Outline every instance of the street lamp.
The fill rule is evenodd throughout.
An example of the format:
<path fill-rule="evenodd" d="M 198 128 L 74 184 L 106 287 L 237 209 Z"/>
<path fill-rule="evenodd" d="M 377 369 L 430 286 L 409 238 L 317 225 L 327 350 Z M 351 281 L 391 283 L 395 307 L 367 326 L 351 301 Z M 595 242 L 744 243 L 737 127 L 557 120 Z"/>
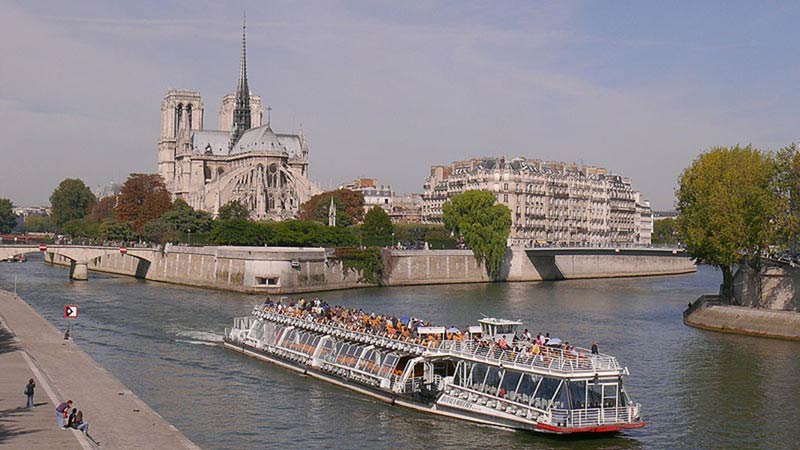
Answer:
<path fill-rule="evenodd" d="M 191 229 L 187 229 L 187 245 L 191 246 Z"/>

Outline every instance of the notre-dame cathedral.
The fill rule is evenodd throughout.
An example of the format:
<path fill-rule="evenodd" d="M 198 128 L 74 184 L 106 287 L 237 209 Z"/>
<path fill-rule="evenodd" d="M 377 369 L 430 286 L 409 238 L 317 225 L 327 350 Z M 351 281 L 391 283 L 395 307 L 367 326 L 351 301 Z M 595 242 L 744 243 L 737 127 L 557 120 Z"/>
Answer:
<path fill-rule="evenodd" d="M 158 143 L 158 169 L 174 199 L 181 198 L 194 208 L 204 210 L 216 215 L 220 207 L 233 200 L 238 200 L 250 209 L 251 218 L 281 220 L 294 217 L 302 203 L 318 192 L 319 188 L 308 179 L 308 145 L 301 128 L 299 134 L 275 133 L 271 127 L 269 113 L 263 126 L 262 99 L 250 93 L 247 78 L 245 30 L 243 26 L 240 74 L 236 93 L 223 97 L 219 118 L 219 131 L 205 130 L 203 126 L 204 108 L 199 91 L 170 89 L 165 96 L 161 108 L 161 131 Z"/>

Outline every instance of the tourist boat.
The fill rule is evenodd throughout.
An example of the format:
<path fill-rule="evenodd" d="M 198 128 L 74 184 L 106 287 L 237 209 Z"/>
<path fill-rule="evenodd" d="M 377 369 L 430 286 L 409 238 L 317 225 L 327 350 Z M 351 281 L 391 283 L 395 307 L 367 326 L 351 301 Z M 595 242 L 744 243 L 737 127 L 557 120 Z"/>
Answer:
<path fill-rule="evenodd" d="M 632 402 L 622 383 L 628 372 L 614 357 L 577 348 L 567 351 L 561 346 L 537 346 L 527 341 L 510 344 L 522 322 L 490 318 L 479 319 L 479 324 L 455 335 L 443 327 L 415 327 L 416 340 L 369 331 L 296 309 L 266 304 L 254 308 L 250 316 L 234 318 L 234 328 L 225 330 L 224 347 L 388 402 L 417 410 L 490 425 L 555 434 L 594 433 L 610 433 L 644 426 L 639 405 Z"/>

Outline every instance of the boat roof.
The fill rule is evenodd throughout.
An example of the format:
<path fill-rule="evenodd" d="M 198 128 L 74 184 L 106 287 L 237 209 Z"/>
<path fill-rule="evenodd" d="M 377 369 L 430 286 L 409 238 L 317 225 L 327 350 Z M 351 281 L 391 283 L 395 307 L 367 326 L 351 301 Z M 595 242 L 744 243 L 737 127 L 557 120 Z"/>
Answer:
<path fill-rule="evenodd" d="M 484 318 L 479 320 L 479 324 L 480 323 L 499 325 L 521 325 L 523 322 L 504 319 L 494 318 Z"/>

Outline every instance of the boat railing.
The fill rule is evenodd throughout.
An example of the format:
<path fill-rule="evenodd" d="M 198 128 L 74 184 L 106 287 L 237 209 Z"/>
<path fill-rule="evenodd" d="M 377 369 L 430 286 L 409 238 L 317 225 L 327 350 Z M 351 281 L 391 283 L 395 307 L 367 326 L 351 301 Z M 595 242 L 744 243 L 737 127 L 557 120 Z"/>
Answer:
<path fill-rule="evenodd" d="M 625 423 L 631 423 L 638 420 L 637 413 L 637 406 L 623 406 L 621 407 L 591 408 L 566 410 L 567 409 L 554 409 L 550 410 L 550 416 L 551 424 L 562 427 L 578 428 Z"/>
<path fill-rule="evenodd" d="M 530 420 L 533 420 L 545 411 L 529 404 L 518 401 L 503 398 L 483 392 L 457 385 L 446 385 L 445 393 L 454 399 L 458 399 L 466 403 L 467 405 L 472 404 L 483 406 Z"/>
<path fill-rule="evenodd" d="M 515 351 L 513 348 L 503 349 L 497 346 L 492 346 L 473 341 L 442 341 L 439 345 L 439 351 L 444 351 L 454 355 L 474 359 L 498 362 L 507 367 L 514 367 L 526 369 L 535 368 L 551 371 L 566 372 L 589 371 L 620 370 L 620 366 L 614 357 L 602 354 L 592 354 L 586 349 L 576 348 L 574 353 L 566 351 L 562 348 L 539 346 L 538 354 L 533 352 L 533 346 L 526 346 Z"/>
<path fill-rule="evenodd" d="M 474 341 L 448 340 L 434 341 L 426 345 L 404 341 L 386 336 L 354 330 L 344 324 L 336 322 L 324 323 L 302 317 L 271 311 L 266 311 L 256 308 L 253 314 L 257 317 L 349 340 L 419 355 L 425 354 L 442 356 L 449 355 L 525 370 L 535 369 L 552 373 L 566 373 L 608 371 L 617 371 L 622 370 L 615 357 L 603 354 L 592 354 L 589 350 L 575 347 L 574 353 L 566 351 L 562 348 L 539 346 L 539 354 L 532 352 L 533 346 L 526 342 L 520 350 L 503 349 L 498 346 Z"/>

